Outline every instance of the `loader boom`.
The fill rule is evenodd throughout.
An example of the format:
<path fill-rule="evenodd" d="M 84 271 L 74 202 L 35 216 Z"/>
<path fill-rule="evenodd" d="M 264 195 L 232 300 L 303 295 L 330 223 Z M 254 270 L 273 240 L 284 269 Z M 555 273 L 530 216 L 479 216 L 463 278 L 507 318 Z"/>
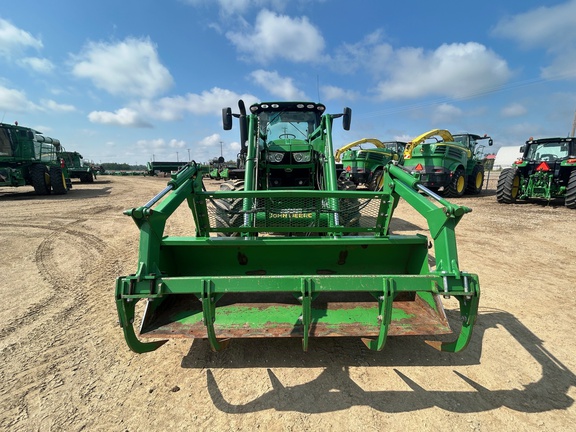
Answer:
<path fill-rule="evenodd" d="M 231 338 L 297 337 L 302 339 L 303 350 L 307 350 L 311 337 L 359 336 L 370 349 L 382 350 L 388 336 L 449 334 L 451 330 L 440 297 L 454 296 L 459 302 L 462 321 L 459 335 L 453 343 L 429 342 L 437 349 L 453 352 L 461 350 L 468 344 L 477 313 L 480 290 L 477 276 L 460 270 L 454 229 L 463 215 L 471 209 L 449 203 L 418 184 L 418 178 L 393 163 L 386 165 L 382 191 L 343 190 L 336 177 L 331 129 L 334 118 L 343 117 L 345 129 L 349 125 L 350 111 L 334 115 L 324 113 L 322 104 L 279 102 L 276 109 L 253 105 L 246 117 L 247 139 L 245 178 L 241 188 L 206 191 L 201 181 L 206 169 L 191 162 L 174 175 L 165 189 L 145 205 L 126 211 L 140 229 L 139 264 L 135 274 L 117 278 L 115 295 L 118 314 L 127 344 L 133 351 L 142 353 L 156 349 L 168 338 L 206 338 L 214 351 L 222 349 Z M 398 235 L 389 233 L 393 212 L 401 199 L 405 200 L 426 219 L 434 247 L 436 267 L 431 270 L 428 263 L 428 238 L 423 235 Z M 195 236 L 169 236 L 164 232 L 167 220 L 185 200 L 194 217 Z M 138 336 L 132 324 L 135 318 L 135 304 L 141 300 L 147 301 Z M 284 129 L 291 125 L 302 132 L 303 118 L 310 126 L 301 140 Z M 278 136 L 266 126 L 279 120 L 282 124 Z M 289 177 L 295 171 L 302 184 Z"/>

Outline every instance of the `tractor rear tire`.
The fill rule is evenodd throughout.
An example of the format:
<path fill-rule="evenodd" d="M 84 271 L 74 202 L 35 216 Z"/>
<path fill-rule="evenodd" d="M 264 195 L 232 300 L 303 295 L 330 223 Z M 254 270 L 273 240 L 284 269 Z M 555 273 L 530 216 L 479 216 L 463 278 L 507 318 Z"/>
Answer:
<path fill-rule="evenodd" d="M 566 190 L 565 205 L 568 208 L 572 209 L 576 209 L 576 169 L 573 169 L 569 177 L 569 178 Z"/>
<path fill-rule="evenodd" d="M 476 195 L 480 194 L 482 190 L 484 181 L 484 167 L 481 165 L 475 165 L 470 176 L 468 178 L 468 182 L 466 190 L 466 194 Z"/>
<path fill-rule="evenodd" d="M 67 194 L 68 190 L 65 177 L 64 176 L 62 168 L 58 166 L 51 166 L 50 169 L 50 183 L 54 194 L 58 195 L 62 195 Z"/>
<path fill-rule="evenodd" d="M 449 184 L 445 187 L 444 194 L 447 197 L 461 197 L 466 190 L 466 177 L 464 169 L 462 167 L 458 167 L 453 174 Z"/>
<path fill-rule="evenodd" d="M 30 169 L 30 175 L 32 184 L 34 188 L 36 194 L 41 195 L 47 195 L 51 193 L 50 179 L 48 169 L 45 165 L 41 164 L 33 164 Z"/>
<path fill-rule="evenodd" d="M 516 169 L 508 168 L 501 171 L 498 181 L 496 196 L 498 203 L 511 204 L 515 202 L 519 194 L 520 182 L 520 177 Z"/>
<path fill-rule="evenodd" d="M 383 170 L 379 167 L 374 173 L 370 182 L 368 185 L 368 189 L 372 191 L 378 191 L 382 189 L 383 183 Z"/>
<path fill-rule="evenodd" d="M 243 222 L 243 215 L 241 212 L 243 204 L 243 198 L 226 198 L 213 201 L 216 207 L 215 220 L 216 227 L 228 228 L 241 226 Z M 232 181 L 226 181 L 220 185 L 220 191 L 244 191 L 244 180 L 234 180 Z M 237 232 L 225 232 L 227 233 L 218 232 L 216 236 L 223 237 L 234 237 L 240 234 Z"/>

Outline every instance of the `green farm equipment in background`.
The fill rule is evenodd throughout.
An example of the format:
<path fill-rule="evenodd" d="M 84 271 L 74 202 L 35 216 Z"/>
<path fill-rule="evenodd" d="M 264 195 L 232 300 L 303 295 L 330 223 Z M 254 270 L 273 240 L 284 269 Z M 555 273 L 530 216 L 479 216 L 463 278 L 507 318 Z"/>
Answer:
<path fill-rule="evenodd" d="M 436 192 L 442 187 L 444 197 L 459 197 L 465 194 L 480 194 L 483 188 L 484 178 L 483 146 L 480 142 L 485 139 L 490 147 L 494 141 L 487 135 L 481 136 L 473 134 L 462 134 L 452 135 L 449 131 L 441 129 L 434 129 L 415 138 L 407 144 L 404 154 L 403 165 L 413 173 L 419 174 L 421 184 Z"/>
<path fill-rule="evenodd" d="M 59 155 L 61 145 L 59 140 L 42 135 L 41 132 L 23 126 L 0 123 L 0 186 L 23 186 L 28 185 L 32 186 L 38 195 L 47 195 L 53 193 L 59 195 L 66 194 L 72 186 L 65 166 Z"/>
<path fill-rule="evenodd" d="M 175 161 L 148 161 L 147 164 L 147 173 L 149 176 L 164 175 L 169 175 L 178 171 L 182 167 L 187 164 L 187 162 Z"/>
<path fill-rule="evenodd" d="M 208 177 L 214 180 L 229 180 L 229 167 L 225 161 L 224 157 L 221 156 L 213 159 L 209 164 L 210 168 L 209 169 L 209 173 Z"/>
<path fill-rule="evenodd" d="M 337 163 L 341 161 L 343 166 L 340 178 L 350 180 L 357 186 L 363 184 L 370 190 L 381 190 L 384 167 L 389 161 L 401 161 L 406 143 L 397 141 L 383 142 L 377 139 L 371 138 L 363 138 L 363 139 L 352 142 L 337 150 L 335 154 L 335 160 Z M 373 144 L 376 148 L 363 148 L 361 144 Z"/>
<path fill-rule="evenodd" d="M 137 353 L 155 350 L 170 338 L 206 338 L 215 352 L 223 348 L 231 338 L 301 337 L 303 349 L 307 350 L 310 338 L 359 336 L 370 349 L 382 350 L 388 335 L 444 335 L 453 333 L 442 304 L 442 297 L 457 299 L 461 317 L 455 329 L 459 334 L 452 342 L 435 338 L 427 343 L 439 350 L 457 353 L 468 345 L 477 314 L 480 291 L 477 275 L 460 270 L 454 229 L 468 208 L 452 204 L 420 185 L 417 177 L 392 162 L 383 167 L 383 186 L 381 191 L 357 191 L 336 177 L 332 130 L 334 120 L 341 117 L 345 131 L 350 128 L 351 110 L 346 108 L 339 114 L 328 114 L 323 104 L 308 102 L 274 102 L 253 104 L 248 111 L 240 100 L 238 114 L 227 108 L 223 110 L 224 130 L 231 130 L 233 117 L 239 118 L 241 147 L 235 181 L 223 183 L 218 191 L 206 190 L 202 179 L 209 168 L 190 163 L 174 174 L 165 189 L 143 206 L 125 211 L 141 230 L 137 272 L 116 279 L 115 299 L 121 327 L 128 346 Z M 393 212 L 402 198 L 426 219 L 431 239 L 423 234 L 403 235 L 391 233 Z M 164 232 L 169 218 L 185 201 L 195 221 L 191 236 L 171 236 Z M 136 305 L 141 300 L 146 301 L 138 333 L 134 328 Z M 435 250 L 435 266 L 429 266 L 431 240 Z"/>
<path fill-rule="evenodd" d="M 59 151 L 59 156 L 64 162 L 70 178 L 78 178 L 81 183 L 93 183 L 96 176 L 96 170 L 93 169 L 91 165 L 84 163 L 82 155 L 75 151 Z"/>
<path fill-rule="evenodd" d="M 497 187 L 497 201 L 506 204 L 510 204 L 520 200 L 541 199 L 549 201 L 556 198 L 565 200 L 565 207 L 576 210 L 576 137 L 568 137 L 566 138 L 554 138 L 530 139 L 521 147 L 522 157 L 514 163 L 513 167 L 504 169 L 500 174 Z"/>

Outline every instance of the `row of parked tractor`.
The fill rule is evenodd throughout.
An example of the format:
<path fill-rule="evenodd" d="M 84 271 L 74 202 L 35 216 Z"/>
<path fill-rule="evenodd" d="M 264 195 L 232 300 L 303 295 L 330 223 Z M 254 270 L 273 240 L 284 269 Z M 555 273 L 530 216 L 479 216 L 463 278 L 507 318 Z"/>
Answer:
<path fill-rule="evenodd" d="M 484 147 L 493 145 L 493 139 L 486 135 L 464 134 L 453 135 L 447 130 L 436 129 L 425 133 L 408 142 L 392 141 L 386 143 L 370 137 L 353 142 L 336 151 L 336 161 L 341 163 L 341 177 L 352 181 L 357 185 L 364 185 L 371 190 L 381 190 L 384 166 L 391 161 L 395 161 L 414 174 L 418 174 L 422 185 L 434 192 L 440 192 L 447 197 L 459 197 L 465 194 L 475 195 L 480 193 L 484 186 L 485 164 Z M 510 204 L 520 200 L 543 199 L 549 201 L 553 199 L 564 199 L 566 207 L 576 209 L 576 137 L 557 138 L 529 139 L 520 149 L 522 157 L 515 161 L 513 165 L 502 170 L 499 177 L 496 195 L 499 203 Z M 366 144 L 372 144 L 374 148 L 362 148 Z"/>
<path fill-rule="evenodd" d="M 96 171 L 90 164 L 84 164 L 81 154 L 75 151 L 66 151 L 58 139 L 52 138 L 44 135 L 40 132 L 30 128 L 11 124 L 0 123 L 0 186 L 32 186 L 37 194 L 42 195 L 54 194 L 59 195 L 66 194 L 72 187 L 71 178 L 79 179 L 83 183 L 92 183 L 96 177 Z"/>

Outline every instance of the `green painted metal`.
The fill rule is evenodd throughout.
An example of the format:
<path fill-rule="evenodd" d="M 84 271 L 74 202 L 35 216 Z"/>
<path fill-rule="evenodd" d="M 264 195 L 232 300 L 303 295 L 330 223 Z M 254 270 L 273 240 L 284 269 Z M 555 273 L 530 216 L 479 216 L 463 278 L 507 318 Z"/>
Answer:
<path fill-rule="evenodd" d="M 66 194 L 71 187 L 68 172 L 60 157 L 59 153 L 62 149 L 60 141 L 44 135 L 39 131 L 23 126 L 0 123 L 0 186 L 12 186 L 16 187 L 27 185 L 33 186 L 36 193 L 40 195 L 55 194 Z"/>
<path fill-rule="evenodd" d="M 489 147 L 494 143 L 488 135 L 481 136 L 474 134 L 457 134 L 449 141 L 441 139 L 435 142 L 428 140 L 413 145 L 405 152 L 402 164 L 413 173 L 420 175 L 420 183 L 425 186 L 434 189 L 444 188 L 444 195 L 451 197 L 461 196 L 465 193 L 476 194 L 481 192 L 484 181 L 484 173 L 483 150 L 485 146 L 481 144 L 483 140 L 487 140 Z M 458 173 L 463 176 L 460 185 L 456 185 Z M 449 132 L 446 136 L 450 136 Z"/>
<path fill-rule="evenodd" d="M 528 140 L 522 148 L 522 158 L 515 162 L 513 167 L 505 169 L 501 172 L 497 188 L 497 202 L 508 204 L 520 200 L 541 199 L 549 201 L 553 199 L 564 199 L 567 208 L 576 208 L 576 138 L 571 136 L 566 138 L 545 138 Z"/>
<path fill-rule="evenodd" d="M 326 156 L 325 183 L 322 189 L 257 189 L 258 176 L 246 175 L 244 190 L 206 191 L 201 181 L 209 168 L 190 163 L 174 174 L 165 189 L 143 206 L 126 211 L 140 229 L 138 268 L 135 274 L 116 278 L 116 305 L 127 344 L 134 352 L 146 352 L 157 348 L 161 342 L 147 343 L 139 340 L 133 327 L 136 302 L 147 301 L 139 335 L 143 338 L 198 337 L 207 339 L 214 350 L 221 350 L 229 339 L 243 337 L 300 337 L 305 351 L 314 337 L 358 336 L 370 349 L 382 350 L 388 336 L 446 334 L 451 332 L 441 301 L 441 296 L 453 296 L 458 299 L 464 324 L 455 343 L 431 343 L 437 349 L 454 352 L 461 350 L 469 343 L 477 311 L 480 289 L 477 275 L 461 271 L 458 264 L 455 228 L 462 216 L 471 210 L 439 198 L 435 201 L 419 192 L 418 177 L 393 164 L 384 166 L 382 191 L 338 191 L 334 160 Z M 396 235 L 388 232 L 393 212 L 401 199 L 406 200 L 427 222 L 431 239 L 423 235 Z M 186 201 L 195 220 L 195 236 L 165 236 L 166 220 Z M 317 128 L 310 133 L 312 146 L 326 155 L 333 155 L 331 131 L 333 115 L 324 114 Z M 257 165 L 257 145 L 247 145 L 246 173 L 264 172 Z M 247 115 L 248 142 L 256 142 L 257 114 Z M 436 268 L 429 269 L 428 252 L 430 239 L 434 246 Z M 358 224 L 345 224 L 351 207 L 359 217 Z M 224 215 L 233 215 L 234 221 L 223 226 L 217 222 Z M 228 234 L 217 238 L 216 233 Z"/>

